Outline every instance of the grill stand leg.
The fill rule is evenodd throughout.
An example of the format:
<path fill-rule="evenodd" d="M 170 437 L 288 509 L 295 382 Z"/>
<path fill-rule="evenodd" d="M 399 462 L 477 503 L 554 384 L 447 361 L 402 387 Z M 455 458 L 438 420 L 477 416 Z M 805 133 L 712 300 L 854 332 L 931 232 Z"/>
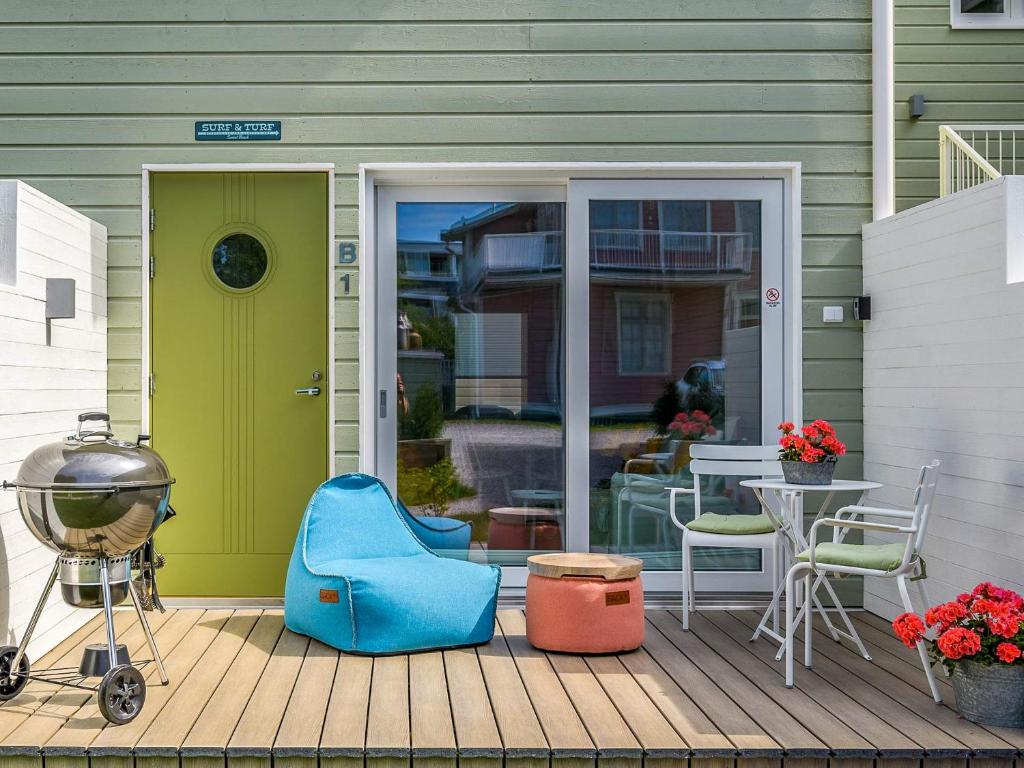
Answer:
<path fill-rule="evenodd" d="M 147 642 L 158 671 L 162 685 L 167 685 L 169 681 L 162 660 L 143 608 L 141 600 L 137 592 L 133 581 L 129 579 L 128 584 L 128 588 L 132 598 L 133 603 L 140 620 Z"/>
<path fill-rule="evenodd" d="M 55 561 L 54 565 L 46 584 L 24 633 L 16 654 L 12 661 L 11 671 L 17 671 L 30 641 L 42 612 L 58 576 L 59 564 Z"/>
<path fill-rule="evenodd" d="M 115 640 L 109 575 L 107 557 L 100 557 L 100 575 L 107 640 L 109 659 L 109 669 L 113 670 L 118 665 Z"/>

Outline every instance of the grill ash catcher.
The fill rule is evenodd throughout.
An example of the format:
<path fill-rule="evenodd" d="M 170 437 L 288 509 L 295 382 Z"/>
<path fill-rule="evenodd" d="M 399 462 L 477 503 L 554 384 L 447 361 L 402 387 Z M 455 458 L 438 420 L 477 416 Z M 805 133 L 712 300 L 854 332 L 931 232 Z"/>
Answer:
<path fill-rule="evenodd" d="M 153 663 L 164 686 L 169 682 L 145 612 L 155 609 L 163 611 L 156 585 L 156 572 L 164 560 L 154 552 L 152 536 L 158 526 L 175 514 L 169 505 L 170 487 L 174 482 L 161 456 L 144 444 L 149 436 L 141 434 L 135 443 L 114 440 L 109 414 L 92 412 L 79 415 L 77 434 L 35 450 L 21 463 L 16 480 L 2 485 L 17 492 L 20 512 L 29 530 L 42 543 L 57 553 L 56 561 L 19 645 L 0 647 L 0 702 L 17 697 L 30 679 L 96 692 L 100 711 L 111 724 L 127 724 L 141 712 L 147 694 L 142 668 Z M 75 607 L 103 609 L 107 641 L 86 646 L 79 667 L 53 668 L 32 672 L 26 649 L 54 585 L 59 580 L 63 601 Z M 112 608 L 130 598 L 138 615 L 152 658 L 133 662 L 125 645 L 115 642 Z M 105 429 L 87 429 L 87 424 L 103 422 Z"/>

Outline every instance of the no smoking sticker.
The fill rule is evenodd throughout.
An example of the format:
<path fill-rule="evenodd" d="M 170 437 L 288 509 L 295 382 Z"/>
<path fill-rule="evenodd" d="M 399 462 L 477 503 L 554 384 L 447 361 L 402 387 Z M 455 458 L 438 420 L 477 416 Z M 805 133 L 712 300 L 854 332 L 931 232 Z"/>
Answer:
<path fill-rule="evenodd" d="M 780 304 L 781 298 L 781 293 L 778 288 L 771 287 L 766 290 L 765 295 L 765 300 L 768 307 L 776 307 Z"/>

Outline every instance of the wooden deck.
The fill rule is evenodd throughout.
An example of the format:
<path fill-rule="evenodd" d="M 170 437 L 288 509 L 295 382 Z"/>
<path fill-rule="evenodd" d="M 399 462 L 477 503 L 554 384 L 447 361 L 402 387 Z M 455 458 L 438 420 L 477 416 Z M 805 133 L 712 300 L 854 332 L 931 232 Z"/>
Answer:
<path fill-rule="evenodd" d="M 747 642 L 756 617 L 748 612 L 710 612 L 695 616 L 690 634 L 683 632 L 676 614 L 650 610 L 644 649 L 620 656 L 584 657 L 540 653 L 528 645 L 521 611 L 500 611 L 498 635 L 480 648 L 376 658 L 346 655 L 284 630 L 280 611 L 181 609 L 151 616 L 171 681 L 165 688 L 155 684 L 155 669 L 146 667 L 152 685 L 142 714 L 129 726 L 106 726 L 90 693 L 32 682 L 19 698 L 0 707 L 0 768 L 194 768 L 401 768 L 536 768 L 632 768 L 776 766 L 871 768 L 930 766 L 1011 766 L 1024 748 L 1024 731 L 979 727 L 932 703 L 914 657 L 893 639 L 882 620 L 863 614 L 858 620 L 875 660 L 873 664 L 818 633 L 815 671 L 798 668 L 798 689 L 786 690 L 769 641 Z M 50 653 L 37 667 L 77 665 L 82 643 L 100 641 L 102 627 L 96 619 Z M 142 630 L 131 612 L 117 612 L 118 634 L 136 658 L 146 654 Z"/>

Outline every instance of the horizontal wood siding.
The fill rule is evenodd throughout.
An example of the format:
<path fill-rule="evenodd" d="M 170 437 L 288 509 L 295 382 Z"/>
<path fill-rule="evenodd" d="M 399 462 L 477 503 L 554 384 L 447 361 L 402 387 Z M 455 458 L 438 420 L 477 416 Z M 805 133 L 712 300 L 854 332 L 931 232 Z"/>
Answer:
<path fill-rule="evenodd" d="M 938 126 L 942 124 L 1024 123 L 1024 95 L 1020 89 L 1024 75 L 1024 29 L 951 29 L 950 24 L 950 0 L 895 0 L 895 64 L 896 210 L 903 210 L 937 197 L 939 168 Z M 925 115 L 916 121 L 909 118 L 908 100 L 915 93 L 925 97 Z"/>
<path fill-rule="evenodd" d="M 579 0 L 424 0 L 333 2 L 164 0 L 125 4 L 100 0 L 62 4 L 9 0 L 0 23 L 0 170 L 25 179 L 108 226 L 110 233 L 110 405 L 121 434 L 133 434 L 140 412 L 141 293 L 140 166 L 144 163 L 231 162 L 334 162 L 337 169 L 335 222 L 339 241 L 357 239 L 357 168 L 362 161 L 801 161 L 803 168 L 806 414 L 836 419 L 854 451 L 844 472 L 860 473 L 861 340 L 857 323 L 823 327 L 820 308 L 860 294 L 860 226 L 870 218 L 870 3 L 866 0 L 738 0 L 723 5 L 696 0 Z M 350 295 L 338 291 L 335 335 L 337 470 L 357 467 L 357 280 Z M 193 120 L 219 116 L 281 118 L 283 141 L 225 145 L 193 142 Z"/>
<path fill-rule="evenodd" d="M 943 462 L 934 511 L 924 549 L 932 600 L 949 599 L 985 579 L 1018 590 L 1024 588 L 1024 448 L 1024 284 L 1007 285 L 1006 194 L 1010 184 L 1021 186 L 1019 177 L 1008 177 L 931 203 L 866 227 L 864 249 L 865 290 L 872 295 L 873 318 L 864 331 L 865 475 L 886 485 L 872 500 L 891 506 L 908 507 L 919 467 L 937 457 Z M 889 618 L 901 611 L 893 580 L 866 579 L 865 606 Z"/>
<path fill-rule="evenodd" d="M 0 280 L 0 481 L 15 479 L 21 461 L 35 448 L 74 433 L 79 412 L 105 410 L 107 332 L 106 235 L 102 226 L 20 182 L 0 179 L 0 260 L 13 267 L 14 281 Z M 0 645 L 19 641 L 54 564 L 55 554 L 37 541 L 24 524 L 13 492 L 0 491 Z M 64 605 L 57 590 L 53 591 L 29 650 L 32 658 L 53 646 L 93 614 Z M 51 321 L 48 342 L 45 312 L 46 278 L 75 279 L 76 317 Z"/>

